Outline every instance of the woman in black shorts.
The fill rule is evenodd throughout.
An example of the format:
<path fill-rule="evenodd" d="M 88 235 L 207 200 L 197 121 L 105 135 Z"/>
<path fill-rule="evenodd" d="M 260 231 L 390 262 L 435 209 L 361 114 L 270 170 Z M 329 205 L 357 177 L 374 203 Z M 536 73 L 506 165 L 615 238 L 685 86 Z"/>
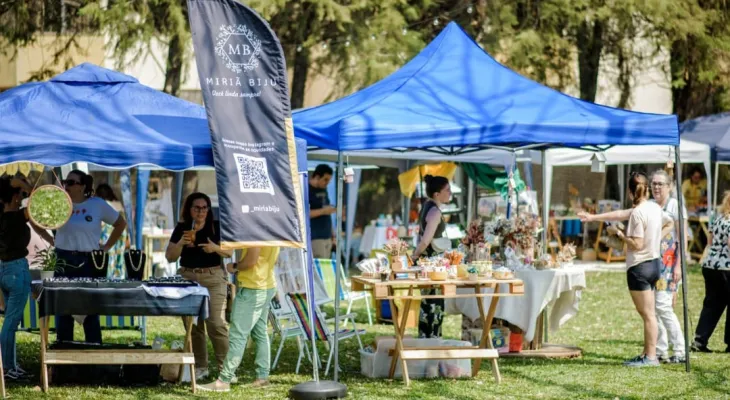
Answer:
<path fill-rule="evenodd" d="M 668 214 L 664 213 L 661 207 L 654 202 L 648 201 L 650 192 L 647 176 L 642 173 L 632 172 L 629 182 L 629 195 L 633 202 L 626 233 L 619 231 L 618 236 L 625 240 L 627 247 L 626 264 L 628 268 L 627 273 L 627 280 L 630 293 L 635 306 L 643 321 L 644 329 L 644 350 L 642 354 L 624 363 L 624 365 L 634 367 L 656 366 L 660 365 L 656 356 L 656 349 L 658 330 L 655 309 L 655 295 L 654 290 L 659 279 L 661 266 L 660 249 L 662 230 L 672 230 L 673 220 Z M 599 215 L 591 216 L 581 215 L 582 219 L 589 221 L 600 221 L 609 216 Z"/>

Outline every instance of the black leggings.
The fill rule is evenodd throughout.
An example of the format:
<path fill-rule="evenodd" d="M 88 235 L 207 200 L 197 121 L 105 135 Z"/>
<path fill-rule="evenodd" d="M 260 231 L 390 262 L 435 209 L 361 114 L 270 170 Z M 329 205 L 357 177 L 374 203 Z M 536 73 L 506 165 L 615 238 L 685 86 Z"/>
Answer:
<path fill-rule="evenodd" d="M 695 341 L 701 345 L 706 346 L 718 323 L 723 313 L 730 305 L 730 270 L 717 270 L 710 268 L 702 268 L 706 292 L 702 309 L 695 334 Z M 730 312 L 726 315 L 724 339 L 726 345 L 730 346 Z"/>

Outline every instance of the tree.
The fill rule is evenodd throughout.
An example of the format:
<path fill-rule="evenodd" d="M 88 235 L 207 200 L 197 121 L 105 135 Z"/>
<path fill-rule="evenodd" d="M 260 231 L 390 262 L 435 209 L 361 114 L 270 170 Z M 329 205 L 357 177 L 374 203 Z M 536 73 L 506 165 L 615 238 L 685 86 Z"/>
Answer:
<path fill-rule="evenodd" d="M 185 66 L 190 59 L 191 39 L 187 16 L 187 0 L 148 0 L 144 1 L 118 0 L 110 2 L 105 6 L 100 2 L 91 2 L 80 10 L 81 15 L 87 16 L 98 23 L 111 40 L 109 46 L 115 59 L 116 68 L 121 69 L 140 60 L 146 56 L 154 56 L 154 48 L 165 45 L 168 52 L 164 68 L 159 60 L 155 60 L 165 72 L 164 92 L 179 96 Z"/>
<path fill-rule="evenodd" d="M 11 59 L 16 57 L 18 48 L 34 44 L 39 36 L 46 33 L 57 33 L 51 49 L 52 53 L 42 66 L 30 76 L 29 81 L 44 80 L 72 66 L 73 62 L 70 56 L 72 51 L 84 55 L 84 50 L 78 41 L 78 35 L 98 29 L 94 22 L 84 17 L 78 13 L 79 8 L 92 0 L 62 0 L 58 1 L 38 0 L 0 0 L 0 54 L 10 55 Z"/>
<path fill-rule="evenodd" d="M 693 12 L 693 16 L 703 23 L 703 30 L 672 32 L 671 41 L 671 72 L 673 83 L 674 112 L 683 120 L 730 110 L 730 3 L 722 0 L 701 0 L 697 1 L 688 1 L 689 7 Z"/>

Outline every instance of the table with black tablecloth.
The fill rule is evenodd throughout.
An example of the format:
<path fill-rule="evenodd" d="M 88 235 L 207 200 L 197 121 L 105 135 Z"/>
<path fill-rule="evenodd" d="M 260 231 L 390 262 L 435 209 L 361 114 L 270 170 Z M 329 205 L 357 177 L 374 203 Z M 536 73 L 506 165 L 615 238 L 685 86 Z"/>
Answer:
<path fill-rule="evenodd" d="M 200 323 L 209 316 L 209 296 L 206 289 L 201 287 L 189 288 L 167 288 L 163 291 L 147 290 L 143 287 L 127 288 L 48 287 L 39 282 L 34 282 L 34 290 L 39 292 L 38 302 L 41 319 L 41 383 L 44 391 L 48 390 L 48 366 L 62 364 L 177 364 L 189 366 L 191 375 L 192 391 L 196 390 L 194 367 L 195 360 L 192 351 L 191 331 L 194 318 Z M 48 350 L 49 318 L 54 315 L 98 315 L 96 314 L 126 316 L 183 316 L 186 333 L 183 350 L 142 350 L 138 349 L 120 350 L 95 349 L 89 350 Z"/>

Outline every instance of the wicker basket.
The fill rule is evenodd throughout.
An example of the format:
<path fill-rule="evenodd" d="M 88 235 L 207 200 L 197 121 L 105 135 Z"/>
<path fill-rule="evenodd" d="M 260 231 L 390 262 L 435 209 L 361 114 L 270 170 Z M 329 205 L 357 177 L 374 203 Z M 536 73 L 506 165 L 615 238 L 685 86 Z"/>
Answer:
<path fill-rule="evenodd" d="M 430 276 L 431 280 L 436 281 L 443 281 L 447 280 L 448 276 L 448 272 L 444 271 L 435 272 L 435 271 L 430 273 Z"/>

